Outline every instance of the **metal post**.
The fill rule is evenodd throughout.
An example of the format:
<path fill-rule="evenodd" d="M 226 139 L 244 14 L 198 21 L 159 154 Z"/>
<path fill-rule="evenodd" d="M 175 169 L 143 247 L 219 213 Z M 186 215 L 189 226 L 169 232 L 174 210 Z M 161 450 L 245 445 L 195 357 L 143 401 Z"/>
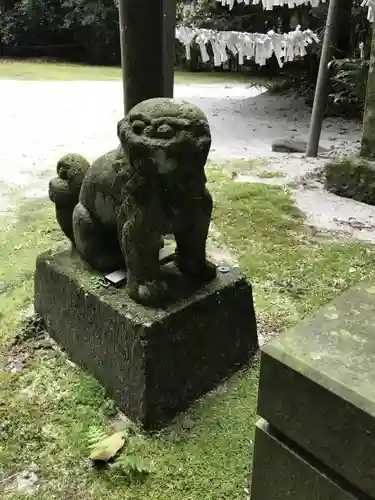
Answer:
<path fill-rule="evenodd" d="M 318 75 L 317 80 L 310 126 L 309 136 L 306 155 L 310 157 L 316 157 L 318 153 L 319 143 L 322 127 L 326 102 L 326 92 L 328 73 L 328 65 L 332 58 L 333 48 L 333 43 L 336 29 L 339 19 L 338 15 L 339 7 L 339 0 L 330 0 L 329 5 L 323 44 L 322 48 Z"/>
<path fill-rule="evenodd" d="M 125 114 L 138 103 L 150 98 L 164 96 L 164 59 L 163 55 L 164 39 L 164 25 L 163 6 L 164 0 L 120 0 L 119 13 L 121 39 L 122 69 L 124 93 L 124 102 Z"/>

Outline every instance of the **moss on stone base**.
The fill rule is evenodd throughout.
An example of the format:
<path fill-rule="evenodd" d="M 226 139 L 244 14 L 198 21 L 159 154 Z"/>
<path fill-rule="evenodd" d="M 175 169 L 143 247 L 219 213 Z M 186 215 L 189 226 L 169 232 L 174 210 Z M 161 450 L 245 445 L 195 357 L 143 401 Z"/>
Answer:
<path fill-rule="evenodd" d="M 172 293 L 173 300 L 160 309 L 143 307 L 129 298 L 125 288 L 109 288 L 97 287 L 97 273 L 93 273 L 75 252 L 64 251 L 59 253 L 49 252 L 40 255 L 37 260 L 35 276 L 35 311 L 44 321 L 51 336 L 60 344 L 75 363 L 90 372 L 100 380 L 121 411 L 134 421 L 139 421 L 147 428 L 160 428 L 167 424 L 179 413 L 185 410 L 195 401 L 249 362 L 258 349 L 257 329 L 251 287 L 244 278 L 231 272 L 218 273 L 216 278 L 204 286 L 197 287 L 180 273 L 173 263 L 163 265 L 160 272 Z"/>
<path fill-rule="evenodd" d="M 325 165 L 325 185 L 326 189 L 333 193 L 343 197 L 350 198 L 371 205 L 375 205 L 375 162 L 371 162 L 360 158 L 344 157 L 346 158 L 331 161 Z"/>

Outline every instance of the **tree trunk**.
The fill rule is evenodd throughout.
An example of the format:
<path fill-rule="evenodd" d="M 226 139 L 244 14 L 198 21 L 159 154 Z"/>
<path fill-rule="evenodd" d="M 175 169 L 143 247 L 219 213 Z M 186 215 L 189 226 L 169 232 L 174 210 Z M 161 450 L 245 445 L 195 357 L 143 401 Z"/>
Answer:
<path fill-rule="evenodd" d="M 366 97 L 363 122 L 363 128 L 361 146 L 361 156 L 368 159 L 375 160 L 375 22 L 373 26 L 371 49 L 371 53 L 368 77 Z"/>

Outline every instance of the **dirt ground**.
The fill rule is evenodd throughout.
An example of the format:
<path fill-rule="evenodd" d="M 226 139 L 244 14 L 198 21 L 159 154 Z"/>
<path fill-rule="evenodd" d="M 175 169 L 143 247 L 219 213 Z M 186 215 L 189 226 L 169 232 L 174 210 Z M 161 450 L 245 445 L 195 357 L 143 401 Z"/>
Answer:
<path fill-rule="evenodd" d="M 209 117 L 213 137 L 211 157 L 218 158 L 266 159 L 267 170 L 275 172 L 277 176 L 259 179 L 256 175 L 236 179 L 241 181 L 268 182 L 288 185 L 292 189 L 297 205 L 305 212 L 308 222 L 318 228 L 345 233 L 360 239 L 375 241 L 375 208 L 350 200 L 346 200 L 326 192 L 318 183 L 303 181 L 310 172 L 323 165 L 329 156 L 358 147 L 361 129 L 360 123 L 334 118 L 325 120 L 320 144 L 329 151 L 317 159 L 306 159 L 303 154 L 271 153 L 272 140 L 288 137 L 307 140 L 309 127 L 310 111 L 300 98 L 269 95 L 264 89 L 251 87 L 241 84 L 215 84 L 199 85 L 175 85 L 175 97 L 186 99 L 200 106 Z M 0 211 L 12 213 L 14 197 L 46 197 L 48 179 L 54 174 L 56 162 L 61 155 L 70 152 L 82 153 L 91 160 L 108 150 L 117 146 L 116 128 L 117 122 L 122 116 L 122 91 L 121 82 L 49 82 L 13 81 L 1 80 L 0 85 L 0 94 L 7 97 L 1 104 L 0 166 Z"/>

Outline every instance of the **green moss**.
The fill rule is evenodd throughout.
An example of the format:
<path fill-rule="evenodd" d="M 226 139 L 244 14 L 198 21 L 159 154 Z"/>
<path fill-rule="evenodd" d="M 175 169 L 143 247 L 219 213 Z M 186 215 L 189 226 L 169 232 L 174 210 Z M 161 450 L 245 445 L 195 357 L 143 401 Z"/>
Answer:
<path fill-rule="evenodd" d="M 361 158 L 345 157 L 341 159 L 328 162 L 325 166 L 325 187 L 334 194 L 372 205 L 375 205 L 375 163 Z"/>
<path fill-rule="evenodd" d="M 269 158 L 259 157 L 253 157 L 255 158 L 232 159 L 234 160 L 220 159 L 210 159 L 208 163 L 209 166 L 220 170 L 224 173 L 231 175 L 231 176 L 235 175 L 244 174 L 242 175 L 251 174 L 256 176 L 265 172 L 264 167 L 268 166 L 270 162 Z"/>
<path fill-rule="evenodd" d="M 287 175 L 283 172 L 277 171 L 272 171 L 265 170 L 258 172 L 257 175 L 260 178 L 282 178 L 286 176 Z"/>
<path fill-rule="evenodd" d="M 76 80 L 95 81 L 115 81 L 121 79 L 121 67 L 99 66 L 45 62 L 10 60 L 2 60 L 0 64 L 0 79 L 48 81 L 72 81 Z M 241 73 L 207 72 L 192 73 L 188 72 L 175 72 L 175 79 L 176 83 L 187 84 L 220 82 L 225 83 L 236 82 L 249 83 L 249 76 Z"/>
<path fill-rule="evenodd" d="M 58 351 L 28 348 L 29 361 L 25 369 L 18 373 L 0 372 L 0 470 L 6 477 L 21 470 L 34 461 L 39 468 L 40 490 L 33 498 L 48 500 L 53 497 L 92 500 L 115 498 L 151 500 L 243 499 L 251 464 L 251 444 L 256 416 L 257 367 L 249 368 L 235 377 L 221 390 L 210 395 L 163 433 L 136 439 L 128 451 L 149 463 L 153 471 L 146 482 L 130 484 L 119 478 L 105 476 L 87 465 L 86 435 L 91 425 L 109 432 L 113 419 L 113 408 L 97 382 L 70 365 Z M 288 191 L 281 187 L 259 184 L 234 183 L 220 171 L 208 169 L 209 187 L 215 197 L 214 225 L 220 230 L 223 240 L 237 256 L 243 270 L 254 285 L 255 303 L 261 333 L 275 332 L 297 322 L 348 287 L 364 278 L 375 280 L 375 250 L 370 244 L 334 242 L 327 237 L 312 237 L 303 226 L 304 219 L 295 207 Z M 32 277 L 36 256 L 44 250 L 67 244 L 56 226 L 52 204 L 29 203 L 21 205 L 15 222 L 0 234 L 1 259 L 0 264 L 0 282 L 7 284 L 0 294 L 0 343 L 3 349 L 3 363 L 7 363 L 9 342 L 16 335 L 22 310 L 32 299 Z M 19 497 L 15 491 L 2 492 L 3 500 L 14 500 Z M 3 227 L 8 219 L 2 218 Z"/>
<path fill-rule="evenodd" d="M 296 208 L 287 189 L 282 187 L 255 183 L 234 183 L 214 171 L 210 177 L 212 183 L 210 188 L 214 194 L 215 210 L 213 222 L 227 244 L 239 260 L 242 269 L 254 285 L 256 311 L 261 315 L 265 330 L 274 331 L 295 323 L 331 299 L 343 289 L 367 276 L 375 278 L 375 251 L 373 246 L 354 242 L 349 244 L 331 240 L 318 234 L 313 238 L 303 224 L 305 218 Z"/>
<path fill-rule="evenodd" d="M 1 326 L 0 345 L 14 334 L 12 330 L 14 318 L 23 307 L 30 302 L 32 295 L 32 283 L 36 257 L 38 253 L 49 248 L 56 248 L 62 245 L 61 233 L 55 221 L 54 208 L 50 205 L 46 206 L 44 202 L 36 202 L 25 201 L 14 214 L 14 218 L 9 224 L 7 215 L 0 216 L 3 229 L 0 235 L 1 260 L 0 269 L 0 314 Z"/>

